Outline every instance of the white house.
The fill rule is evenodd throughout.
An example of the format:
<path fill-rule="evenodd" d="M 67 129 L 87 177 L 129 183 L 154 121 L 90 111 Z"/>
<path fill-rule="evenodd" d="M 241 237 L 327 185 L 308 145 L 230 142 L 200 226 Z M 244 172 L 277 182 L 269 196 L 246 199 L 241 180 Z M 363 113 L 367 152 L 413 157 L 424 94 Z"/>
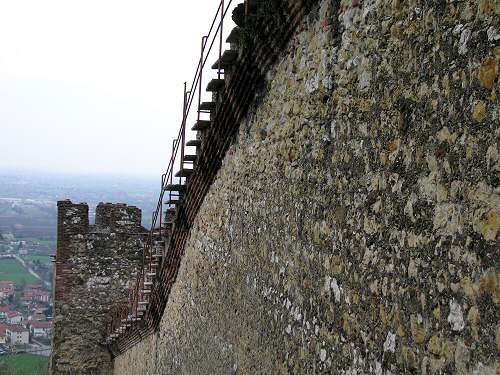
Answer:
<path fill-rule="evenodd" d="M 30 321 L 29 324 L 30 330 L 33 337 L 48 337 L 51 335 L 52 331 L 52 322 L 50 321 Z"/>
<path fill-rule="evenodd" d="M 24 345 L 29 344 L 29 330 L 21 326 L 10 326 L 6 329 L 7 337 L 8 341 L 13 345 Z"/>
<path fill-rule="evenodd" d="M 23 319 L 23 318 L 22 314 L 16 311 L 10 311 L 5 315 L 7 315 L 6 319 L 8 324 L 14 324 L 12 325 L 20 324 Z"/>

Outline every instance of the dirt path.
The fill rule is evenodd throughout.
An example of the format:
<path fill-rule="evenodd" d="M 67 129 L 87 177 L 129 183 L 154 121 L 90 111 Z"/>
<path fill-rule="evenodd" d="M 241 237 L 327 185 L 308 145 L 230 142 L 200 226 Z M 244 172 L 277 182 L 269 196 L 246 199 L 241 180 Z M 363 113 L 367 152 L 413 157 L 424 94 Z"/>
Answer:
<path fill-rule="evenodd" d="M 40 280 L 42 280 L 42 278 L 35 272 L 29 267 L 27 266 L 25 261 L 23 259 L 16 255 L 14 255 L 15 259 L 17 259 L 28 271 L 32 275 Z"/>

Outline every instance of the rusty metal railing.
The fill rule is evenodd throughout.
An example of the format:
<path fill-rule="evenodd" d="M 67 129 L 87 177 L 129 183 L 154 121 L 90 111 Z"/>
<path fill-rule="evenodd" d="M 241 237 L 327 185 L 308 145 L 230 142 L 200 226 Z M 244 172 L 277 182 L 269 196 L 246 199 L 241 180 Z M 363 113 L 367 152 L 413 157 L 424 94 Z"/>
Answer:
<path fill-rule="evenodd" d="M 218 40 L 218 55 L 217 78 L 221 79 L 225 72 L 222 66 L 222 59 L 224 23 L 233 0 L 225 1 L 221 0 L 208 32 L 201 40 L 201 55 L 190 88 L 184 83 L 182 119 L 177 138 L 173 140 L 171 157 L 166 171 L 161 177 L 161 190 L 156 208 L 153 212 L 151 226 L 144 244 L 141 266 L 138 272 L 136 280 L 129 292 L 127 301 L 113 308 L 110 312 L 110 317 L 106 329 L 105 343 L 109 345 L 126 333 L 133 325 L 142 321 L 149 307 L 151 296 L 158 272 L 165 254 L 165 242 L 168 238 L 168 234 L 173 229 L 175 212 L 173 206 L 181 203 L 181 191 L 191 168 L 185 168 L 191 164 L 194 168 L 194 162 L 185 161 L 186 133 L 186 126 L 193 102 L 197 101 L 197 121 L 200 121 L 201 114 L 207 112 L 200 109 L 202 97 L 202 84 L 206 65 L 215 44 Z M 168 197 L 164 219 L 163 215 L 164 199 Z M 174 171 L 178 160 L 179 166 L 177 177 Z"/>

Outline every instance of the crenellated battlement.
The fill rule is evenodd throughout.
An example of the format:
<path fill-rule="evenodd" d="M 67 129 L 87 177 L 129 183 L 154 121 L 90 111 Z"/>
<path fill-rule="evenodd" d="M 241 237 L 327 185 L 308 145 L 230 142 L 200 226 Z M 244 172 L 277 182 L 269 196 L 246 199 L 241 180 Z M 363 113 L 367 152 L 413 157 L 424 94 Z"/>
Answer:
<path fill-rule="evenodd" d="M 108 229 L 115 232 L 136 232 L 140 230 L 141 226 L 142 214 L 140 209 L 134 206 L 129 206 L 123 203 L 111 204 L 113 203 L 102 203 L 102 202 L 97 205 L 96 211 L 95 224 L 98 229 Z"/>
<path fill-rule="evenodd" d="M 77 374 L 111 374 L 111 358 L 107 350 L 101 345 L 107 313 L 111 307 L 126 300 L 131 282 L 136 276 L 140 263 L 145 238 L 143 234 L 145 230 L 141 227 L 141 209 L 124 204 L 100 203 L 96 209 L 96 225 L 89 225 L 89 206 L 85 203 L 74 203 L 69 200 L 58 201 L 58 231 L 55 270 L 54 302 L 55 306 L 53 355 L 51 361 L 52 372 L 56 374 L 74 374 L 78 368 Z M 84 359 L 90 349 L 94 360 Z"/>
<path fill-rule="evenodd" d="M 88 233 L 89 225 L 89 206 L 85 203 L 79 203 L 77 204 L 73 203 L 69 200 L 66 200 L 57 202 L 58 212 L 58 234 L 72 235 L 77 234 L 84 234 Z"/>

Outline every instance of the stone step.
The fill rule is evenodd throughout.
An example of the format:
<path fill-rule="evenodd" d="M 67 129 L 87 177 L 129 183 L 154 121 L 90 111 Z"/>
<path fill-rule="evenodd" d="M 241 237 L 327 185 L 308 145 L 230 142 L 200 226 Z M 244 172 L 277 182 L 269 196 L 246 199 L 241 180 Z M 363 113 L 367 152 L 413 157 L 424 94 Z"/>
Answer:
<path fill-rule="evenodd" d="M 244 27 L 245 25 L 246 16 L 247 10 L 249 7 L 250 3 L 246 1 L 243 3 L 241 3 L 236 6 L 234 10 L 233 9 L 232 19 L 236 25 L 240 27 Z"/>
<path fill-rule="evenodd" d="M 196 162 L 197 159 L 197 155 L 185 155 L 184 158 L 184 162 Z"/>
<path fill-rule="evenodd" d="M 175 177 L 184 177 L 184 178 L 188 177 L 192 175 L 194 171 L 193 169 L 180 169 L 175 175 Z"/>
<path fill-rule="evenodd" d="M 179 201 L 181 198 L 182 194 L 177 194 L 179 195 L 169 195 L 164 199 L 168 199 L 163 203 L 166 205 L 170 204 L 166 202 L 169 200 L 176 201 Z"/>
<path fill-rule="evenodd" d="M 192 128 L 193 131 L 201 131 L 205 130 L 209 128 L 211 124 L 211 121 L 207 120 L 198 120 L 194 126 Z"/>
<path fill-rule="evenodd" d="M 234 50 L 225 50 L 220 59 L 220 68 L 222 69 L 226 69 L 231 67 L 235 64 L 238 57 L 238 52 Z M 219 59 L 212 65 L 212 69 L 218 69 L 219 67 Z"/>
<path fill-rule="evenodd" d="M 186 146 L 200 147 L 201 145 L 201 140 L 191 140 L 186 143 Z"/>
<path fill-rule="evenodd" d="M 218 92 L 220 91 L 224 88 L 225 84 L 225 80 L 223 79 L 212 79 L 207 86 L 206 91 L 211 92 Z"/>
<path fill-rule="evenodd" d="M 169 184 L 165 186 L 165 190 L 168 191 L 184 192 L 185 190 L 185 185 L 177 184 Z"/>
<path fill-rule="evenodd" d="M 216 107 L 216 103 L 214 102 L 202 102 L 199 107 L 199 110 L 202 111 L 213 111 Z"/>
<path fill-rule="evenodd" d="M 242 41 L 243 33 L 241 28 L 240 27 L 237 27 L 233 28 L 226 40 L 227 43 L 234 44 L 238 44 Z"/>
<path fill-rule="evenodd" d="M 168 205 L 176 205 L 180 203 L 180 200 L 178 199 L 170 199 L 168 200 L 163 204 Z"/>

